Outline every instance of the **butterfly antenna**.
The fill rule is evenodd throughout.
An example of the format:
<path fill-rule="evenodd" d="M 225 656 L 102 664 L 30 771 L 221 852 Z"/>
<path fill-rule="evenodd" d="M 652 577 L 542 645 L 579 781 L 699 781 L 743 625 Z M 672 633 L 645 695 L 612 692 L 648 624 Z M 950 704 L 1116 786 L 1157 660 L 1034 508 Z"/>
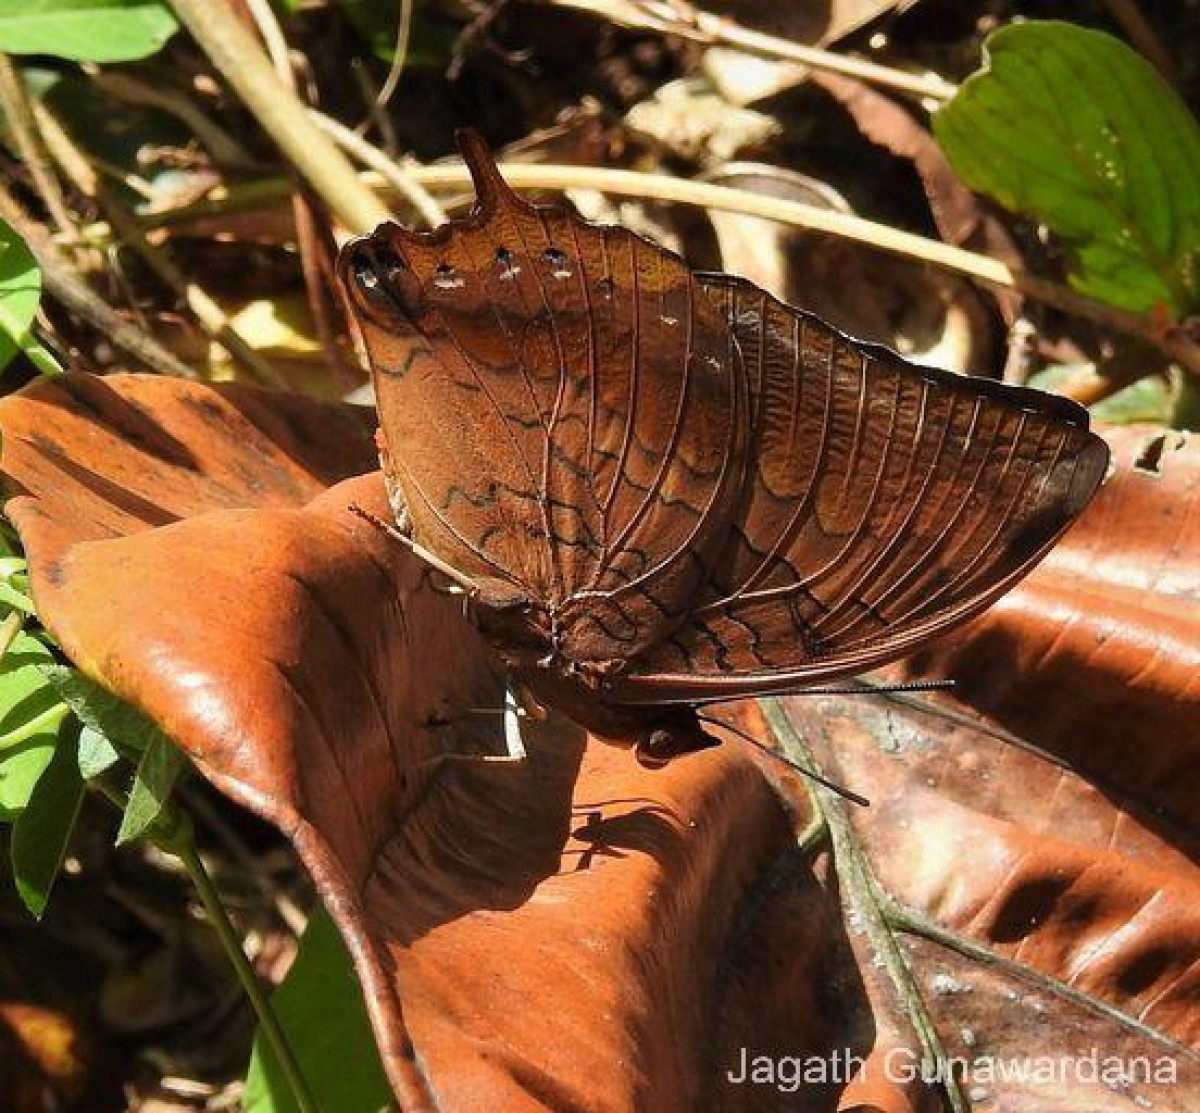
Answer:
<path fill-rule="evenodd" d="M 817 772 L 790 760 L 772 749 L 736 725 L 704 714 L 697 714 L 697 719 L 703 722 L 729 731 L 765 755 L 812 780 L 844 799 L 863 807 L 870 807 L 870 800 L 829 780 Z"/>
<path fill-rule="evenodd" d="M 864 681 L 840 686 L 803 687 L 771 693 L 772 698 L 783 698 L 795 696 L 830 695 L 884 695 L 894 693 L 953 689 L 957 683 L 952 679 L 933 679 L 898 683 L 874 685 Z M 746 698 L 740 695 L 705 698 L 693 702 L 699 706 L 712 706 L 717 704 L 742 701 Z"/>
<path fill-rule="evenodd" d="M 348 510 L 392 539 L 404 545 L 418 558 L 447 577 L 470 595 L 476 595 L 479 589 L 475 583 L 456 569 L 419 544 L 411 537 L 366 509 L 356 504 L 350 504 Z"/>
<path fill-rule="evenodd" d="M 952 690 L 956 685 L 956 681 L 948 678 L 875 685 L 865 681 L 850 685 L 804 688 L 793 694 L 799 695 L 881 695 L 895 693 L 943 690 Z"/>

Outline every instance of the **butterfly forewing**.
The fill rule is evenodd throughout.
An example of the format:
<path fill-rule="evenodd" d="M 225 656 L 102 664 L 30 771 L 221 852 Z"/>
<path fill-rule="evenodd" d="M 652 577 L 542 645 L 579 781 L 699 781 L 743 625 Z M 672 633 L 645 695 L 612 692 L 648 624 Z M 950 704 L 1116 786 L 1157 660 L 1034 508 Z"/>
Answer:
<path fill-rule="evenodd" d="M 614 695 L 629 702 L 690 702 L 725 693 L 775 692 L 869 668 L 907 653 L 919 643 L 983 608 L 1033 565 L 1086 503 L 1104 476 L 1108 455 L 1103 443 L 1087 431 L 1086 414 L 1073 404 L 1036 392 L 915 366 L 881 348 L 852 341 L 814 317 L 782 304 L 745 281 L 716 275 L 705 283 L 731 324 L 742 352 L 751 394 L 752 434 L 748 480 L 725 554 L 695 601 L 688 620 L 619 679 Z"/>
<path fill-rule="evenodd" d="M 409 504 L 416 539 L 477 582 L 501 580 L 558 613 L 563 650 L 578 661 L 636 657 L 682 620 L 695 593 L 711 572 L 744 477 L 748 395 L 736 342 L 717 306 L 678 258 L 619 228 L 596 228 L 558 208 L 533 208 L 506 189 L 482 144 L 465 148 L 481 198 L 473 215 L 425 235 L 388 225 L 344 257 L 344 279 L 373 368 L 388 466 Z M 396 344 L 400 331 L 418 334 L 416 347 Z M 356 265 L 369 271 L 371 289 L 356 280 Z"/>

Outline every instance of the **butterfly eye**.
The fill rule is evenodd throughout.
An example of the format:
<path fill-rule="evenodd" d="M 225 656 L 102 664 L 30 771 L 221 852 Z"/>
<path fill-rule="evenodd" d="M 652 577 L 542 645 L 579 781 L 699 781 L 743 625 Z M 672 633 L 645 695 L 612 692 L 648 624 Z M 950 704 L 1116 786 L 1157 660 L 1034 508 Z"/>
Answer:
<path fill-rule="evenodd" d="M 604 300 L 612 300 L 615 292 L 615 284 L 611 278 L 607 277 L 600 279 L 597 283 L 597 290 Z"/>
<path fill-rule="evenodd" d="M 434 286 L 440 289 L 452 289 L 461 287 L 465 284 L 463 279 L 455 267 L 451 264 L 443 262 L 438 264 L 435 269 L 433 282 Z"/>
<path fill-rule="evenodd" d="M 572 273 L 568 266 L 568 258 L 561 250 L 552 247 L 545 250 L 542 255 L 543 260 L 550 266 L 553 277 L 563 279 L 570 277 Z"/>

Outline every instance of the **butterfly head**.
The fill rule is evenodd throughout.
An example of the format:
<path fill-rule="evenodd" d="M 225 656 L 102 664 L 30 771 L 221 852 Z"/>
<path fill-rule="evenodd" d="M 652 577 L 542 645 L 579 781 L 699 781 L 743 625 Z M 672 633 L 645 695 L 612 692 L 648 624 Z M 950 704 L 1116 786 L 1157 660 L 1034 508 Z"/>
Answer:
<path fill-rule="evenodd" d="M 439 306 L 468 303 L 476 294 L 471 290 L 472 266 L 466 246 L 468 240 L 486 238 L 486 230 L 505 212 L 529 207 L 504 181 L 481 135 L 467 128 L 458 134 L 458 141 L 476 190 L 476 203 L 465 217 L 453 219 L 429 231 L 411 230 L 391 221 L 381 225 L 371 234 L 345 244 L 338 259 L 338 276 L 351 316 L 387 329 L 410 331 Z"/>
<path fill-rule="evenodd" d="M 394 225 L 383 225 L 373 234 L 350 242 L 343 250 L 338 263 L 342 288 L 352 311 L 351 316 L 392 331 L 411 332 L 416 322 L 426 311 L 426 300 L 423 290 L 423 284 L 404 254 L 396 245 L 391 234 Z"/>

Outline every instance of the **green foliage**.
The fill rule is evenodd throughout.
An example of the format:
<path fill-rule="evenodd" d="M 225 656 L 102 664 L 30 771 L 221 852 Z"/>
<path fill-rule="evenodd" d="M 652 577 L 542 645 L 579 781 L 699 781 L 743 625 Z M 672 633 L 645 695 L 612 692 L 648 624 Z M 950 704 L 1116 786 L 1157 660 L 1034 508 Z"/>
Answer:
<path fill-rule="evenodd" d="M 15 54 L 48 54 L 79 61 L 106 63 L 136 60 L 156 53 L 179 27 L 168 5 L 160 0 L 36 0 L 0 0 L 0 51 Z"/>
<path fill-rule="evenodd" d="M 150 720 L 117 696 L 99 686 L 72 668 L 54 665 L 43 668 L 43 673 L 54 686 L 59 696 L 83 724 L 77 761 L 85 775 L 98 776 L 108 771 L 120 756 L 136 760 L 137 766 L 117 837 L 118 846 L 144 834 L 162 814 L 175 783 L 186 768 L 186 758 L 170 739 Z"/>
<path fill-rule="evenodd" d="M 12 824 L 11 851 L 17 890 L 32 914 L 39 916 L 43 913 L 75 823 L 86 782 L 104 777 L 111 796 L 120 792 L 113 772 L 123 758 L 136 764 L 117 839 L 118 845 L 150 832 L 163 815 L 175 783 L 188 765 L 183 754 L 147 717 L 70 666 L 58 664 L 45 635 L 18 628 L 23 618 L 35 613 L 29 591 L 26 563 L 7 526 L 0 530 L 0 602 L 12 609 L 0 628 L 0 798 L 0 823 Z"/>
<path fill-rule="evenodd" d="M 321 1109 L 350 1113 L 372 1113 L 392 1107 L 393 1099 L 368 1022 L 362 992 L 341 937 L 325 909 L 318 906 L 310 920 L 293 967 L 272 998 L 272 1004 Z M 261 1033 L 255 1042 L 242 1105 L 246 1113 L 294 1113 L 296 1107 L 288 1083 Z"/>
<path fill-rule="evenodd" d="M 23 351 L 43 373 L 57 373 L 61 370 L 56 361 L 33 336 L 30 330 L 41 294 L 41 272 L 32 253 L 22 238 L 7 224 L 0 219 L 0 369 L 6 367 L 18 351 Z"/>
<path fill-rule="evenodd" d="M 40 919 L 60 869 L 82 803 L 84 784 L 79 772 L 75 743 L 77 725 L 72 722 L 64 725 L 49 765 L 38 779 L 27 804 L 14 823 L 11 841 L 11 853 L 14 878 L 19 895 L 30 912 Z"/>
<path fill-rule="evenodd" d="M 120 845 L 144 834 L 157 820 L 169 802 L 171 791 L 187 765 L 185 755 L 167 738 L 159 732 L 148 744 L 139 762 L 116 841 Z"/>
<path fill-rule="evenodd" d="M 81 729 L 78 750 L 78 763 L 81 774 L 85 780 L 91 780 L 102 775 L 120 761 L 120 753 L 106 735 L 84 724 Z"/>
<path fill-rule="evenodd" d="M 958 175 L 971 187 L 1048 226 L 1068 245 L 1070 281 L 1082 292 L 1113 305 L 1144 312 L 1163 305 L 1178 317 L 1200 309 L 1200 129 L 1188 110 L 1150 64 L 1128 46 L 1105 34 L 1064 23 L 1050 21 L 1015 24 L 997 31 L 986 40 L 985 65 L 934 118 L 934 133 Z"/>
<path fill-rule="evenodd" d="M 139 759 L 153 743 L 165 737 L 155 724 L 120 698 L 89 679 L 74 668 L 60 665 L 50 665 L 43 668 L 43 673 L 64 701 L 84 725 L 106 737 L 122 756 Z"/>
<path fill-rule="evenodd" d="M 19 631 L 0 662 L 0 821 L 11 822 L 26 808 L 36 785 L 54 756 L 60 726 L 69 711 L 40 669 L 51 660 L 50 651 L 33 636 Z"/>

